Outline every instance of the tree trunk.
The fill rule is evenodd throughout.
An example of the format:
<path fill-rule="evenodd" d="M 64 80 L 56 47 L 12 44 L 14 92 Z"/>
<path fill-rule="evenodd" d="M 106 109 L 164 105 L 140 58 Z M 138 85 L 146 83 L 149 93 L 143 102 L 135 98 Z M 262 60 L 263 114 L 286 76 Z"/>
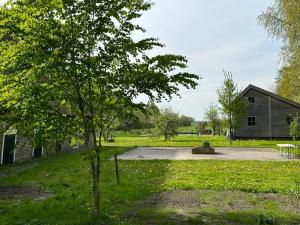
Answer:
<path fill-rule="evenodd" d="M 97 146 L 96 133 L 94 132 L 93 134 L 94 142 L 96 153 L 96 180 L 97 182 L 95 188 L 95 205 L 97 209 L 97 211 L 96 215 L 99 216 L 100 214 L 100 158 L 101 142 L 101 138 L 99 141 L 99 146 Z"/>
<path fill-rule="evenodd" d="M 232 126 L 230 121 L 229 132 L 229 137 L 230 145 L 232 145 Z"/>
<path fill-rule="evenodd" d="M 88 146 L 90 152 L 90 156 L 92 173 L 93 196 L 93 200 L 94 204 L 93 208 L 94 214 L 96 217 L 100 216 L 100 167 L 100 150 L 97 145 L 96 137 L 95 132 L 91 132 L 85 139 L 85 141 Z M 95 154 L 96 152 L 96 156 L 95 158 Z"/>
<path fill-rule="evenodd" d="M 96 170 L 94 171 L 93 172 L 93 192 L 94 208 L 94 215 L 96 216 L 100 216 L 100 198 L 99 181 L 100 181 L 99 178 L 100 178 L 99 174 L 98 174 L 95 166 L 92 166 L 92 170 Z M 94 158 L 91 163 L 94 165 L 95 161 Z"/>
<path fill-rule="evenodd" d="M 231 146 L 232 144 L 232 114 L 230 111 L 229 116 L 229 122 L 228 120 L 229 124 L 229 138 L 228 136 L 230 143 Z"/>

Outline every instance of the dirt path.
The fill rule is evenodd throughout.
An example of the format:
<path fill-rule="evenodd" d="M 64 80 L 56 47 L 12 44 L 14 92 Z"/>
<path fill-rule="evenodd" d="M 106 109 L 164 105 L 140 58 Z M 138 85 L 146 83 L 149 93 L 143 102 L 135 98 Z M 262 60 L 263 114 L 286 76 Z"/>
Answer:
<path fill-rule="evenodd" d="M 41 200 L 46 199 L 52 196 L 54 194 L 47 192 L 45 192 L 35 187 L 23 187 L 5 186 L 0 186 L 0 200 L 9 200 L 14 199 L 29 198 L 35 200 Z"/>
<path fill-rule="evenodd" d="M 247 193 L 236 191 L 222 191 L 200 190 L 174 190 L 155 194 L 143 201 L 138 202 L 136 205 L 134 218 L 142 224 L 152 225 L 169 224 L 228 224 L 292 224 L 290 225 L 300 224 L 300 199 L 294 196 L 269 193 Z"/>

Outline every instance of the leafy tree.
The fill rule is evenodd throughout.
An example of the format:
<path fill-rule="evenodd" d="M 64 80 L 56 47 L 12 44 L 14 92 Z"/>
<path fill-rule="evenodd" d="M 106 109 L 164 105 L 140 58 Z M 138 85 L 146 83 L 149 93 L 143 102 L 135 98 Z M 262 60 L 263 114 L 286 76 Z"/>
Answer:
<path fill-rule="evenodd" d="M 299 43 L 300 37 L 300 21 L 299 17 L 300 13 L 300 4 L 299 0 L 274 0 L 274 4 L 271 6 L 260 15 L 258 19 L 260 25 L 261 25 L 266 29 L 270 36 L 274 38 L 278 38 L 282 39 L 284 43 L 281 54 L 284 65 L 280 70 L 277 80 L 277 85 L 278 93 L 283 96 L 294 100 L 300 102 L 300 63 L 299 65 L 300 57 L 300 47 Z"/>
<path fill-rule="evenodd" d="M 122 124 L 119 128 L 124 130 L 129 131 L 133 129 L 146 129 L 153 128 L 155 127 L 155 123 L 150 119 L 153 115 L 157 115 L 160 113 L 160 109 L 151 101 L 146 105 L 144 110 L 136 110 L 129 114 L 122 120 Z M 195 120 L 191 117 L 183 115 L 178 116 L 178 125 L 181 126 L 191 126 L 192 122 Z"/>
<path fill-rule="evenodd" d="M 180 126 L 184 126 L 183 127 L 187 126 L 191 126 L 194 121 L 195 121 L 194 118 L 188 116 L 182 115 L 179 117 L 179 122 Z"/>
<path fill-rule="evenodd" d="M 151 116 L 159 112 L 159 108 L 158 107 L 153 101 L 149 101 L 144 111 L 139 111 L 139 112 L 138 116 L 142 126 L 142 129 L 145 129 L 154 128 L 154 124 L 151 121 Z"/>
<path fill-rule="evenodd" d="M 66 135 L 71 133 L 75 135 L 72 124 L 75 115 L 70 114 L 66 104 L 60 97 L 60 93 L 69 89 L 59 90 L 52 81 L 50 75 L 51 71 L 50 68 L 57 66 L 55 59 L 58 52 L 53 49 L 57 48 L 56 31 L 56 23 L 50 21 L 52 17 L 56 17 L 55 12 L 58 8 L 52 3 L 47 5 L 43 3 L 32 3 L 32 1 L 7 1 L 0 9 L 0 97 L 0 104 L 6 113 L 1 115 L 1 119 L 5 121 L 8 126 L 13 126 L 18 129 L 18 133 L 25 134 L 32 138 L 32 144 L 37 145 L 47 145 L 53 140 L 60 140 L 64 139 Z M 48 73 L 48 77 L 43 77 L 43 73 Z"/>
<path fill-rule="evenodd" d="M 152 122 L 154 125 L 154 134 L 157 136 L 163 135 L 165 140 L 165 141 L 169 140 L 173 137 L 178 133 L 177 130 L 179 126 L 179 118 L 178 114 L 173 112 L 170 108 L 159 110 L 161 111 L 157 113 L 152 115 Z"/>
<path fill-rule="evenodd" d="M 130 115 L 129 115 L 123 120 L 122 121 L 121 127 L 120 127 L 121 129 L 129 132 L 133 129 L 138 129 L 142 128 L 142 125 L 138 115 L 136 115 L 140 112 L 138 111 L 134 113 Z"/>
<path fill-rule="evenodd" d="M 208 120 L 209 123 L 212 128 L 214 136 L 215 134 L 216 136 L 216 132 L 218 125 L 219 127 L 220 122 L 218 108 L 217 106 L 212 104 L 212 105 L 208 106 L 210 107 L 206 109 L 205 114 L 205 119 Z"/>
<path fill-rule="evenodd" d="M 199 123 L 197 129 L 197 131 L 201 134 L 206 134 L 208 130 L 208 128 L 207 130 L 208 125 L 207 121 L 202 121 L 200 122 Z"/>
<path fill-rule="evenodd" d="M 299 74 L 300 69 L 299 65 L 289 65 L 291 66 L 286 66 L 280 69 L 279 72 L 276 82 L 276 85 L 278 94 L 287 98 L 295 101 L 300 103 L 300 72 Z"/>
<path fill-rule="evenodd" d="M 224 128 L 226 128 L 226 123 L 222 117 L 221 119 L 220 117 L 219 122 L 217 126 L 218 135 L 219 134 L 224 134 Z"/>
<path fill-rule="evenodd" d="M 245 116 L 246 110 L 246 106 L 245 102 L 240 96 L 240 92 L 238 89 L 237 84 L 235 84 L 232 78 L 232 73 L 230 72 L 224 71 L 224 74 L 225 78 L 222 85 L 217 91 L 218 97 L 218 101 L 221 106 L 221 110 L 223 114 L 227 129 L 228 129 L 229 134 L 228 136 L 231 144 L 233 133 L 235 128 L 237 128 L 241 119 Z"/>
<path fill-rule="evenodd" d="M 296 116 L 292 117 L 291 121 L 290 126 L 289 132 L 291 137 L 292 137 L 295 143 L 296 140 L 299 136 L 299 128 L 300 130 L 299 123 L 299 115 L 297 112 Z"/>
<path fill-rule="evenodd" d="M 138 95 L 143 94 L 154 100 L 159 101 L 163 98 L 170 99 L 173 95 L 178 93 L 180 85 L 190 88 L 195 88 L 199 77 L 193 74 L 175 71 L 186 68 L 187 61 L 185 57 L 178 55 L 159 55 L 151 57 L 147 56 L 147 51 L 162 46 L 157 39 L 150 38 L 137 41 L 132 40 L 132 33 L 145 30 L 136 24 L 136 19 L 152 7 L 151 2 L 139 0 L 128 0 L 86 1 L 70 0 L 66 1 L 58 0 L 41 1 L 23 0 L 9 0 L 0 8 L 0 75 L 1 105 L 10 112 L 12 123 L 17 127 L 27 128 L 26 130 L 33 140 L 47 139 L 56 133 L 62 136 L 79 134 L 83 139 L 88 149 L 92 175 L 92 185 L 94 206 L 93 210 L 96 216 L 100 214 L 100 176 L 101 164 L 100 155 L 104 133 L 112 124 L 116 120 L 133 108 L 141 109 L 145 104 L 133 102 Z"/>
<path fill-rule="evenodd" d="M 121 119 L 119 129 L 123 129 L 124 130 L 129 131 L 132 129 L 146 129 L 153 128 L 154 126 L 151 122 L 150 118 L 151 116 L 152 115 L 159 112 L 159 108 L 155 105 L 155 103 L 150 101 L 145 107 L 144 109 L 140 110 L 136 110 L 136 109 Z"/>

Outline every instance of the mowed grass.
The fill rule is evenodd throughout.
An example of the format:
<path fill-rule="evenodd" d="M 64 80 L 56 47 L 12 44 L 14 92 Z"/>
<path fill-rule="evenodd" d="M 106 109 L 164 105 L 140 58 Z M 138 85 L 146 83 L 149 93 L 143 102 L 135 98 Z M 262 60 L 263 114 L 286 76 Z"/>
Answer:
<path fill-rule="evenodd" d="M 211 146 L 216 147 L 243 147 L 266 148 L 278 148 L 276 144 L 282 144 L 295 143 L 290 140 L 234 140 L 231 145 L 225 136 L 211 136 L 213 135 L 205 136 L 176 136 L 170 140 L 166 141 L 161 137 L 159 138 L 147 135 L 143 136 L 141 135 L 133 134 L 122 132 L 115 132 L 115 143 L 109 143 L 108 146 L 143 146 L 148 147 L 153 146 L 157 147 L 158 146 L 171 146 L 169 147 L 179 146 L 183 147 L 184 146 L 188 147 L 197 146 L 201 145 L 202 142 L 206 141 L 210 142 Z"/>
<path fill-rule="evenodd" d="M 181 132 L 192 132 L 196 133 L 197 132 L 198 124 L 195 123 L 190 126 L 180 127 L 179 127 L 178 131 Z"/>
<path fill-rule="evenodd" d="M 158 193 L 175 190 L 207 190 L 220 192 L 227 191 L 239 191 L 243 193 L 276 193 L 283 196 L 289 196 L 297 201 L 300 191 L 300 161 L 265 162 L 259 161 L 215 161 L 211 160 L 197 161 L 119 161 L 121 185 L 116 185 L 114 162 L 109 160 L 111 156 L 127 151 L 134 145 L 143 145 L 142 143 L 136 144 L 131 140 L 139 137 L 123 137 L 123 142 L 117 137 L 115 145 L 121 146 L 106 146 L 102 152 L 101 195 L 101 205 L 102 213 L 101 218 L 92 218 L 91 173 L 89 163 L 84 153 L 58 154 L 23 164 L 0 167 L 0 184 L 8 186 L 36 186 L 54 194 L 49 199 L 43 200 L 20 199 L 14 200 L 0 200 L 0 224 L 7 225 L 98 225 L 116 225 L 123 224 L 127 225 L 150 224 L 156 225 L 171 224 L 211 224 L 203 222 L 203 215 L 180 215 L 185 217 L 180 223 L 174 216 L 174 209 L 161 207 L 155 208 L 137 208 L 138 203 Z M 204 213 L 212 215 L 218 219 L 213 224 L 255 224 L 259 221 L 270 217 L 274 219 L 274 224 L 297 224 L 300 220 L 300 216 L 279 207 L 281 206 L 266 201 L 261 209 L 251 209 L 244 211 L 236 210 L 226 214 L 226 218 L 216 212 L 221 209 L 213 208 L 205 208 Z M 177 137 L 184 143 L 188 143 L 191 137 Z M 125 145 L 126 139 L 131 141 Z M 218 201 L 212 199 L 208 201 Z M 161 141 L 156 143 L 160 145 Z M 169 143 L 177 143 L 173 141 Z"/>

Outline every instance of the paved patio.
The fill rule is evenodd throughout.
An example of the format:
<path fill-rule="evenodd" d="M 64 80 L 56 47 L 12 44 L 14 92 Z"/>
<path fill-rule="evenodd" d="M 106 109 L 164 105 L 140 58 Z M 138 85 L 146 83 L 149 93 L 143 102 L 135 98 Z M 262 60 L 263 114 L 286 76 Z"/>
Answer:
<path fill-rule="evenodd" d="M 256 160 L 267 161 L 271 160 L 275 161 L 282 160 L 287 160 L 280 157 L 279 152 L 273 149 L 267 148 L 229 148 L 221 147 L 215 148 L 216 154 L 210 155 L 198 155 L 192 154 L 192 147 L 139 147 L 124 153 L 118 156 L 118 159 L 125 160 L 151 160 L 158 159 L 162 160 L 166 159 L 173 160 L 202 160 L 206 159 L 223 160 Z"/>

